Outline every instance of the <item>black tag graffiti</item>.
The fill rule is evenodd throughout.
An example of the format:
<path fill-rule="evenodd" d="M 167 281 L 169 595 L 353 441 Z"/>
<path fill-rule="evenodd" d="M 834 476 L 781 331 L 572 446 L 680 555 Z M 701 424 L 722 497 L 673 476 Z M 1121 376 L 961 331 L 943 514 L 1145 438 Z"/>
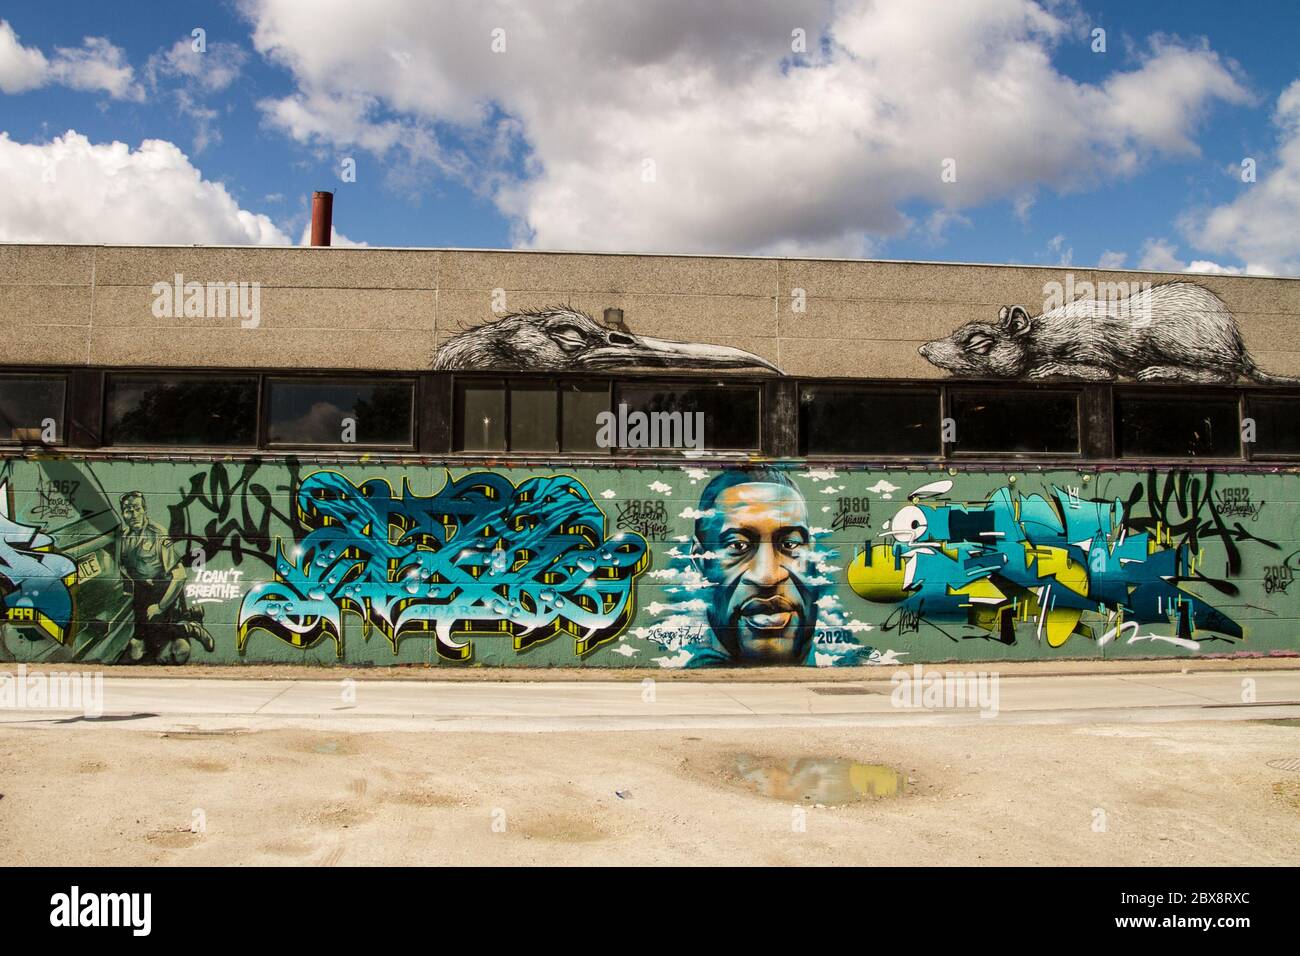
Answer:
<path fill-rule="evenodd" d="M 1294 580 L 1295 571 L 1300 568 L 1300 550 L 1288 556 L 1283 564 L 1265 566 L 1264 574 L 1264 584 L 1265 592 L 1269 594 L 1278 593 L 1285 593 L 1290 585 Z"/>
<path fill-rule="evenodd" d="M 77 514 L 73 501 L 80 481 L 72 479 L 49 479 L 43 482 L 38 478 L 37 487 L 38 503 L 31 511 L 33 518 L 45 520 L 73 517 Z"/>
<path fill-rule="evenodd" d="M 1130 492 L 1126 508 L 1128 526 L 1134 530 L 1155 532 L 1158 526 L 1175 538 L 1179 537 L 1196 553 L 1203 539 L 1217 539 L 1222 542 L 1226 553 L 1228 574 L 1233 577 L 1241 572 L 1241 559 L 1237 542 L 1252 541 L 1280 551 L 1279 544 L 1251 534 L 1238 521 L 1227 523 L 1214 494 L 1214 474 L 1208 472 L 1201 476 L 1182 471 L 1168 473 L 1161 478 L 1155 470 L 1150 470 L 1145 484 L 1136 484 Z M 1235 595 L 1239 590 L 1227 581 L 1197 574 L 1196 579 L 1206 582 L 1224 594 Z M 1144 503 L 1149 514 L 1143 518 L 1135 515 L 1136 506 Z"/>
<path fill-rule="evenodd" d="M 301 526 L 292 504 L 300 482 L 299 463 L 291 458 L 283 464 L 289 476 L 287 482 L 268 487 L 254 480 L 263 465 L 259 460 L 250 460 L 230 468 L 219 462 L 191 476 L 188 489 L 181 488 L 181 501 L 169 506 L 171 538 L 178 543 L 186 545 L 190 556 L 201 551 L 207 560 L 220 553 L 230 553 L 233 563 L 240 564 L 246 554 L 274 567 L 275 555 L 271 522 L 277 521 L 286 526 L 291 540 L 299 538 Z M 268 466 L 270 475 L 283 475 L 278 464 Z M 285 503 L 285 512 L 275 506 L 276 498 Z M 237 469 L 239 474 L 232 481 L 231 472 Z"/>
<path fill-rule="evenodd" d="M 1249 518 L 1253 521 L 1257 519 L 1265 503 L 1261 501 L 1257 505 L 1251 501 L 1251 490 L 1247 487 L 1234 487 L 1217 490 L 1215 494 L 1216 504 L 1220 514 L 1226 517 L 1240 516 Z"/>
<path fill-rule="evenodd" d="M 618 530 L 633 531 L 642 534 L 647 540 L 660 541 L 667 539 L 669 525 L 665 502 L 661 500 L 651 499 L 632 499 L 618 506 L 617 525 Z"/>
<path fill-rule="evenodd" d="M 831 522 L 831 530 L 838 531 L 858 527 L 870 527 L 870 499 L 862 497 L 841 497 L 837 499 L 838 510 Z"/>

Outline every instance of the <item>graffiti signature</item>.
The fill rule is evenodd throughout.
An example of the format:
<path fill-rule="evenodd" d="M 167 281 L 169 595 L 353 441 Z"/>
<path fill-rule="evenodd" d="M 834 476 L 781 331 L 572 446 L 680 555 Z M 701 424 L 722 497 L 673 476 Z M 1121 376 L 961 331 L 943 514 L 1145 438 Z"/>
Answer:
<path fill-rule="evenodd" d="M 669 531 L 669 522 L 664 500 L 632 499 L 619 506 L 617 517 L 617 529 L 632 531 L 640 534 L 649 540 L 660 541 L 665 540 Z"/>
<path fill-rule="evenodd" d="M 38 478 L 37 485 L 38 504 L 31 511 L 32 517 L 45 520 L 74 517 L 77 513 L 73 503 L 73 498 L 80 483 L 76 480 L 49 480 L 42 483 Z"/>

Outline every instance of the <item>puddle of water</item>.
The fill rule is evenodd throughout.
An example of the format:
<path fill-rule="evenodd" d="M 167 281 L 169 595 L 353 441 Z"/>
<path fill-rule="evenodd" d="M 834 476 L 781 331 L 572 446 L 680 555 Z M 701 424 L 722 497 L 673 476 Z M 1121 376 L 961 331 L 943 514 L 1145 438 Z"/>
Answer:
<path fill-rule="evenodd" d="M 735 768 L 744 784 L 762 795 L 789 802 L 832 805 L 903 795 L 907 776 L 887 766 L 863 764 L 844 759 L 818 758 L 775 759 L 740 754 L 735 757 Z"/>
<path fill-rule="evenodd" d="M 324 743 L 315 745 L 311 748 L 315 753 L 324 754 L 334 754 L 338 753 L 338 742 L 333 739 Z"/>
<path fill-rule="evenodd" d="M 1267 719 L 1253 722 L 1263 723 L 1270 725 L 1279 726 L 1300 727 L 1300 718 L 1279 718 L 1275 719 Z"/>

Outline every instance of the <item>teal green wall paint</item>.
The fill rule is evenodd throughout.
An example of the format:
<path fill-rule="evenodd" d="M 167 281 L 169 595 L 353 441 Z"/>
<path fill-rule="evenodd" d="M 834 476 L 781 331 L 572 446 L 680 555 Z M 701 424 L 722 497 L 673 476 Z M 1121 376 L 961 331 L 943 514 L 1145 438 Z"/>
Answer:
<path fill-rule="evenodd" d="M 700 499 L 720 468 L 499 468 L 372 464 L 323 465 L 292 460 L 179 462 L 60 459 L 4 462 L 0 554 L 3 617 L 0 659 L 26 661 L 148 661 L 646 667 L 795 662 L 831 666 L 879 663 L 1295 653 L 1300 650 L 1300 586 L 1291 582 L 1300 560 L 1300 481 L 1295 474 L 1188 471 L 897 471 L 788 464 L 723 487 L 710 509 Z"/>

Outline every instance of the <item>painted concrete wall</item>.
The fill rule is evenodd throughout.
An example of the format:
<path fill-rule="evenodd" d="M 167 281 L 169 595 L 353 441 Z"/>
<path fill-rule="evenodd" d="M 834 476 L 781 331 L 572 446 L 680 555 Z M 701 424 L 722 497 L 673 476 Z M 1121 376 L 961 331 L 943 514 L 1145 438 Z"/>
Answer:
<path fill-rule="evenodd" d="M 882 262 L 425 250 L 200 248 L 0 245 L 0 364 L 132 365 L 339 368 L 416 370 L 430 368 L 435 350 L 454 335 L 496 321 L 502 314 L 562 304 L 600 316 L 606 307 L 622 308 L 627 328 L 639 335 L 744 349 L 792 375 L 888 378 L 940 378 L 948 374 L 917 351 L 971 321 L 997 323 L 1000 308 L 1019 304 L 1037 316 L 1053 283 L 1080 295 L 1105 283 L 1167 283 L 1192 277 L 1146 273 Z M 1223 301 L 1255 363 L 1276 375 L 1300 376 L 1300 346 L 1293 330 L 1300 313 L 1300 280 L 1206 275 L 1191 279 Z M 180 275 L 194 282 L 257 282 L 261 289 L 258 327 L 244 329 L 239 318 L 160 318 L 154 314 L 154 284 Z M 352 347 L 338 348 L 344 334 Z"/>
<path fill-rule="evenodd" d="M 680 667 L 756 663 L 850 666 L 881 662 L 1292 653 L 1300 652 L 1300 485 L 1292 474 L 822 470 L 802 465 L 781 471 L 678 467 L 565 471 L 353 464 L 332 466 L 296 461 L 136 462 L 68 459 L 5 461 L 0 472 L 1 658 L 9 660 L 375 663 Z"/>

